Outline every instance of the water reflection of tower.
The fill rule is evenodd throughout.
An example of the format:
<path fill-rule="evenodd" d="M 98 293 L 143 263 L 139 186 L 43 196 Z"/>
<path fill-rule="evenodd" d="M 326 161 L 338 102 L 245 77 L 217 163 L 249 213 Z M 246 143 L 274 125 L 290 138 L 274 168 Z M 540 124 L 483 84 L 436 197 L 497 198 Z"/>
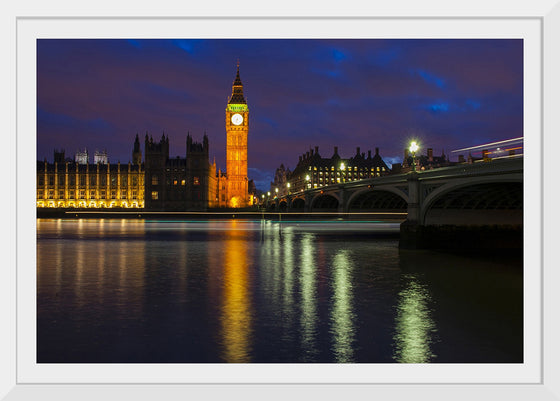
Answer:
<path fill-rule="evenodd" d="M 251 361 L 251 334 L 252 314 L 250 302 L 249 279 L 249 262 L 245 247 L 247 232 L 239 229 L 238 225 L 243 223 L 233 220 L 226 231 L 227 237 L 224 242 L 225 246 L 225 253 L 223 263 L 224 268 L 223 275 L 223 306 L 221 311 L 223 358 L 225 362 L 246 363 Z"/>

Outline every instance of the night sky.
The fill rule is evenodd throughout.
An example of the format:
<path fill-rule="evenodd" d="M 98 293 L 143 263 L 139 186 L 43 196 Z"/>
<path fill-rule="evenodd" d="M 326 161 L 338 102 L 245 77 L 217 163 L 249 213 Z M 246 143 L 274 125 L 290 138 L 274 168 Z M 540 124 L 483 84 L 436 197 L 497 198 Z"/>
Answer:
<path fill-rule="evenodd" d="M 106 149 L 111 163 L 130 162 L 135 134 L 139 134 L 142 146 L 146 132 L 158 140 L 164 132 L 170 139 L 170 157 L 185 156 L 187 131 L 200 143 L 206 131 L 210 144 L 210 161 L 225 170 L 225 109 L 239 60 L 244 92 L 250 111 L 248 148 L 249 178 L 255 180 L 258 189 L 267 190 L 276 168 L 282 163 L 291 169 L 295 168 L 299 155 L 318 145 L 322 157 L 332 157 L 334 146 L 338 146 L 341 157 L 352 157 L 359 146 L 364 153 L 377 147 L 388 165 L 402 161 L 404 149 L 413 138 L 420 143 L 422 155 L 431 146 L 435 155 L 470 146 L 523 136 L 523 40 L 306 40 L 302 39 L 288 40 L 51 40 L 39 39 L 37 43 L 37 159 L 53 162 L 53 149 L 65 149 L 67 157 L 73 157 L 77 150 L 87 148 L 93 163 L 93 151 Z"/>

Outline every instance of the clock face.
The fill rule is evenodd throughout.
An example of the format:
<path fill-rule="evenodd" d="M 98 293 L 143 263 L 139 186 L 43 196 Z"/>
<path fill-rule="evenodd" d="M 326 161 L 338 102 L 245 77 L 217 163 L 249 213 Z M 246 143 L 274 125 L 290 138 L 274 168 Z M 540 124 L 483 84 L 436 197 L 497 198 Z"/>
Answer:
<path fill-rule="evenodd" d="M 240 125 L 243 121 L 243 117 L 241 114 L 235 113 L 231 118 L 231 122 L 235 125 Z"/>

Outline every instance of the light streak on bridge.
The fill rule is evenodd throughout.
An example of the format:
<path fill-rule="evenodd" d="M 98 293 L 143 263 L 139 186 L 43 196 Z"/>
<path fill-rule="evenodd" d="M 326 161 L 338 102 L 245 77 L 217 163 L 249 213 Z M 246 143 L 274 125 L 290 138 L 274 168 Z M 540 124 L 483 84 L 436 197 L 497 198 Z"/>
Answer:
<path fill-rule="evenodd" d="M 464 148 L 452 151 L 452 153 L 467 152 L 467 151 L 471 154 L 480 154 L 485 159 L 497 159 L 523 156 L 523 141 L 524 137 L 520 137 L 499 141 Z"/>

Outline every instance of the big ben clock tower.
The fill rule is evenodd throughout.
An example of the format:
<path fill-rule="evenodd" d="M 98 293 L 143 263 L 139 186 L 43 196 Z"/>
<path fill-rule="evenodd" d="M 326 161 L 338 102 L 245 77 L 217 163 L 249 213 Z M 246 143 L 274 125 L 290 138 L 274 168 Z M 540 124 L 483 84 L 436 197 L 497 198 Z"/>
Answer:
<path fill-rule="evenodd" d="M 249 205 L 247 167 L 247 149 L 248 131 L 249 127 L 248 122 L 249 112 L 247 104 L 243 94 L 243 86 L 240 78 L 238 61 L 236 78 L 233 83 L 232 94 L 228 101 L 226 109 L 226 122 L 225 120 L 227 138 L 226 155 L 227 191 L 228 207 L 245 207 Z"/>

